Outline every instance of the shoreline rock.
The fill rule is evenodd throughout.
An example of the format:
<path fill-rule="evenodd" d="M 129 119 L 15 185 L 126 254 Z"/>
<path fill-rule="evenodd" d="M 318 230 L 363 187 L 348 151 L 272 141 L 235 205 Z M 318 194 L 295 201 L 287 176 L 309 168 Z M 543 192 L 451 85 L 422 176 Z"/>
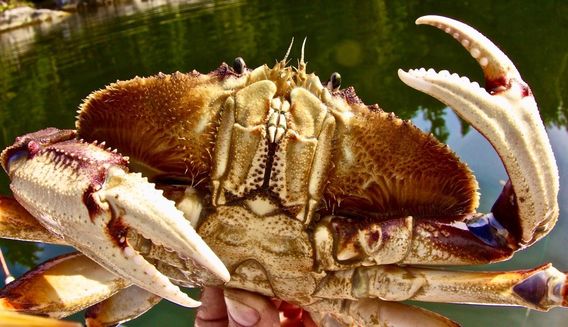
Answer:
<path fill-rule="evenodd" d="M 43 23 L 56 23 L 68 17 L 71 14 L 67 12 L 47 9 L 37 9 L 26 6 L 6 10 L 0 14 L 0 33 L 21 27 Z"/>

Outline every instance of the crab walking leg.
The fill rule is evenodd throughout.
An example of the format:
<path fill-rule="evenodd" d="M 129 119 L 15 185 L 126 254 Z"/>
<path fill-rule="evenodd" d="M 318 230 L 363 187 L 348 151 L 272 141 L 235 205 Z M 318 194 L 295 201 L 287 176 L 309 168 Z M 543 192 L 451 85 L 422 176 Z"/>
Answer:
<path fill-rule="evenodd" d="M 4 311 L 0 310 L 0 321 L 4 327 L 79 327 L 83 326 L 80 323 L 53 319 L 22 314 L 15 312 Z"/>
<path fill-rule="evenodd" d="M 89 308 L 85 314 L 87 327 L 94 327 L 115 326 L 119 324 L 133 319 L 141 315 L 150 309 L 159 302 L 162 298 L 135 286 L 131 286 L 126 288 L 109 298 Z"/>
<path fill-rule="evenodd" d="M 45 243 L 67 245 L 62 239 L 55 236 L 46 229 L 27 211 L 13 198 L 10 197 L 0 196 L 0 237 L 4 238 Z"/>
<path fill-rule="evenodd" d="M 48 231 L 28 212 L 13 198 L 0 196 L 0 237 L 4 238 L 38 242 L 55 244 L 68 245 L 63 240 L 57 237 Z M 1 249 L 0 250 L 0 260 L 5 278 L 6 285 L 15 279 L 10 273 Z"/>
<path fill-rule="evenodd" d="M 328 275 L 319 286 L 315 296 L 325 298 L 345 298 L 349 299 L 372 298 L 377 298 L 388 301 L 399 301 L 410 300 L 451 303 L 465 303 L 521 306 L 538 310 L 545 311 L 555 307 L 568 305 L 568 290 L 566 274 L 560 272 L 551 265 L 547 264 L 530 270 L 523 270 L 507 272 L 477 272 L 451 271 L 409 267 L 389 266 L 362 267 L 350 270 L 334 272 Z"/>
<path fill-rule="evenodd" d="M 437 16 L 425 16 L 418 19 L 415 23 L 435 26 L 450 34 L 464 46 L 478 62 L 483 70 L 486 81 L 485 89 L 463 77 L 443 71 L 437 73 L 432 70 L 411 70 L 407 72 L 399 70 L 399 76 L 404 83 L 438 99 L 454 109 L 463 118 L 469 122 L 489 140 L 500 156 L 510 178 L 511 185 L 506 185 L 501 196 L 492 208 L 492 213 L 473 223 L 477 225 L 498 225 L 493 222 L 495 219 L 514 236 L 517 247 L 523 247 L 533 243 L 548 233 L 556 222 L 559 213 L 557 198 L 559 185 L 558 172 L 553 153 L 534 98 L 529 87 L 521 78 L 519 73 L 508 57 L 489 40 L 471 27 L 451 19 Z"/>
<path fill-rule="evenodd" d="M 315 227 L 314 241 L 319 269 L 330 271 L 347 269 L 362 265 L 368 266 L 392 264 L 464 265 L 481 264 L 505 260 L 513 254 L 513 249 L 507 246 L 504 239 L 501 243 L 488 244 L 470 231 L 462 220 L 467 220 L 469 215 L 451 223 L 447 223 L 433 219 L 417 219 L 411 216 L 397 218 L 393 217 L 387 220 L 355 219 L 339 216 L 328 216 L 321 219 Z"/>
<path fill-rule="evenodd" d="M 130 286 L 129 282 L 109 272 L 93 261 L 80 253 L 71 253 L 54 258 L 40 265 L 4 287 L 0 292 L 0 310 L 15 311 L 49 316 L 53 318 L 62 318 L 84 309 L 111 296 L 125 287 Z"/>
<path fill-rule="evenodd" d="M 415 327 L 415 326 L 428 327 L 458 327 L 459 325 L 447 318 L 435 313 L 421 308 L 400 303 L 383 301 L 376 299 L 363 299 L 354 301 L 346 299 L 330 299 L 321 301 L 306 307 L 314 321 L 320 326 L 324 327 L 349 326 L 378 326 Z"/>
<path fill-rule="evenodd" d="M 2 152 L 2 164 L 11 179 L 11 188 L 17 200 L 50 231 L 60 236 L 67 242 L 107 269 L 149 291 L 178 304 L 191 307 L 199 305 L 197 301 L 191 299 L 129 245 L 126 236 L 127 232 L 134 231 L 155 243 L 173 250 L 178 256 L 195 261 L 196 266 L 210 271 L 224 281 L 229 280 L 229 274 L 221 261 L 199 236 L 172 202 L 163 197 L 161 192 L 139 174 L 127 174 L 127 159 L 95 143 L 87 143 L 75 139 L 75 132 L 48 129 L 19 137 L 14 145 Z"/>

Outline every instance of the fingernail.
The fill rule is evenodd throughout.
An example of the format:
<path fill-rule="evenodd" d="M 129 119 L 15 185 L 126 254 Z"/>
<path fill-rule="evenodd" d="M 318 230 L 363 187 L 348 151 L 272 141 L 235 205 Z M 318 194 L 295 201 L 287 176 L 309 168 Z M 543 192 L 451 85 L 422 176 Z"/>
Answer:
<path fill-rule="evenodd" d="M 260 316 L 258 312 L 254 309 L 242 303 L 230 298 L 225 297 L 225 301 L 227 306 L 228 313 L 233 320 L 238 324 L 242 326 L 254 326 L 260 320 Z"/>

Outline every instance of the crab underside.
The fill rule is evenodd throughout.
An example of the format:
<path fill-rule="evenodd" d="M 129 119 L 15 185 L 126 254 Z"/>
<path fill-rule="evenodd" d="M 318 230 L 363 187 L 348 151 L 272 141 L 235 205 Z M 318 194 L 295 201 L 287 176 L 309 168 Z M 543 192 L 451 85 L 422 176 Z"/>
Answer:
<path fill-rule="evenodd" d="M 271 68 L 265 65 L 250 71 L 239 57 L 232 67 L 224 64 L 210 74 L 179 73 L 120 81 L 90 95 L 81 106 L 76 130 L 47 129 L 22 136 L 1 154 L 2 165 L 10 177 L 14 198 L 3 197 L 0 202 L 0 233 L 1 237 L 73 245 L 79 252 L 51 259 L 0 290 L 0 309 L 60 318 L 86 308 L 87 325 L 108 326 L 132 319 L 155 305 L 162 298 L 189 307 L 200 305 L 176 287 L 215 286 L 248 290 L 295 304 L 308 311 L 319 325 L 402 326 L 455 326 L 454 322 L 432 312 L 397 302 L 407 300 L 523 306 L 540 310 L 566 305 L 566 275 L 549 264 L 529 270 L 506 272 L 465 272 L 432 267 L 444 265 L 472 265 L 501 261 L 546 235 L 558 220 L 558 173 L 555 160 L 532 93 L 510 60 L 491 42 L 468 25 L 440 16 L 424 16 L 416 23 L 436 26 L 455 37 L 482 66 L 486 87 L 446 71 L 420 70 L 398 71 L 403 82 L 444 102 L 481 132 L 498 152 L 510 178 L 489 214 L 477 213 L 477 183 L 468 167 L 447 147 L 407 122 L 374 106 L 364 105 L 351 88 L 341 89 L 337 73 L 323 84 L 315 74 L 307 74 L 303 54 L 297 68 L 287 66 L 286 58 Z"/>

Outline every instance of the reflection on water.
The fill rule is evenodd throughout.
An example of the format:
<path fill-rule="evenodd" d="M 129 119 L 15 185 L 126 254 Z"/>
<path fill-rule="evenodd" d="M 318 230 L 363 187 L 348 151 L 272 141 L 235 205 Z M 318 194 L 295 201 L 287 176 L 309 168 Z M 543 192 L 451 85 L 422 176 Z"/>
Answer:
<path fill-rule="evenodd" d="M 336 70 L 342 74 L 344 86 L 355 85 L 358 95 L 367 103 L 379 103 L 381 107 L 404 118 L 412 118 L 419 126 L 446 141 L 475 171 L 481 186 L 483 210 L 487 211 L 500 190 L 499 180 L 507 178 L 498 158 L 483 138 L 435 100 L 404 87 L 395 74 L 397 69 L 424 66 L 450 70 L 477 80 L 483 79 L 474 61 L 449 37 L 431 27 L 417 27 L 412 23 L 419 15 L 435 13 L 458 18 L 475 26 L 499 44 L 508 53 L 531 86 L 549 130 L 560 168 L 562 185 L 567 185 L 568 160 L 566 153 L 568 138 L 566 134 L 567 114 L 568 52 L 566 46 L 568 7 L 564 2 L 526 3 L 512 5 L 504 2 L 480 1 L 471 4 L 445 3 L 430 1 L 387 2 L 381 1 L 331 3 L 302 1 L 272 3 L 257 1 L 184 2 L 180 1 L 138 1 L 80 12 L 61 24 L 47 29 L 32 27 L 0 35 L 0 98 L 1 148 L 5 147 L 18 135 L 48 126 L 73 128 L 76 107 L 88 93 L 118 79 L 164 72 L 199 70 L 205 72 L 215 69 L 222 61 L 231 62 L 235 56 L 243 56 L 250 67 L 281 59 L 291 38 L 308 38 L 306 53 L 308 67 L 324 79 Z M 525 310 L 448 305 L 427 305 L 435 310 L 462 322 L 464 326 L 477 326 L 497 319 L 505 325 L 559 324 L 568 314 L 560 309 L 548 314 L 531 312 L 527 315 Z M 567 193 L 561 189 L 561 216 L 558 228 L 544 241 L 518 255 L 511 262 L 498 265 L 498 269 L 528 268 L 552 260 L 560 270 L 568 270 L 568 258 L 561 252 L 566 243 Z M 189 311 L 164 303 L 159 309 L 177 313 L 166 317 L 157 309 L 128 326 L 140 326 L 170 319 L 172 324 L 190 319 Z M 23 257 L 27 248 L 19 246 L 17 250 L 9 247 L 13 257 Z M 6 176 L 1 174 L 1 192 L 8 193 Z M 292 59 L 299 54 L 299 45 L 292 50 Z"/>

